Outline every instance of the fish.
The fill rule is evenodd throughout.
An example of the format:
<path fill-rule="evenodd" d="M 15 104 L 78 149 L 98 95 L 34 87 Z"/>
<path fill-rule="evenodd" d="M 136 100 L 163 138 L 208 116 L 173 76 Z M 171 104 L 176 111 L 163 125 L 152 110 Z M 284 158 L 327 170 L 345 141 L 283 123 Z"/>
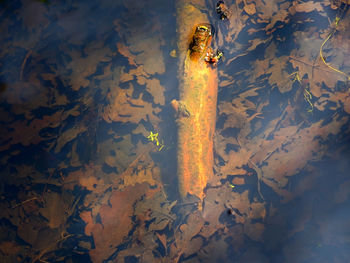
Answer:
<path fill-rule="evenodd" d="M 178 187 L 180 196 L 184 200 L 190 196 L 195 196 L 200 199 L 199 208 L 200 208 L 205 195 L 203 191 L 214 175 L 213 168 L 214 161 L 213 152 L 213 138 L 215 131 L 218 83 L 217 69 L 204 60 L 210 48 L 211 41 L 213 36 L 213 29 L 206 14 L 202 12 L 201 6 L 205 6 L 205 1 L 199 0 L 194 2 L 181 0 L 177 2 L 177 32 L 179 60 L 178 65 L 179 91 L 179 100 L 173 100 L 171 104 L 177 113 L 176 118 L 178 139 L 177 146 L 177 165 Z"/>

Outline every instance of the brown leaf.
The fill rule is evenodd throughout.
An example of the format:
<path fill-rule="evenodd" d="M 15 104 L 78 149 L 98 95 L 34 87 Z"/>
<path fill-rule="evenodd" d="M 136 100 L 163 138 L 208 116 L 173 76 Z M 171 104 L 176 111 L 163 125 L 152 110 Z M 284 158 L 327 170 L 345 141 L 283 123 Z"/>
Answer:
<path fill-rule="evenodd" d="M 92 217 L 91 213 L 87 212 L 81 213 L 81 217 L 87 224 L 85 227 L 85 233 L 88 235 L 92 235 L 94 239 L 95 248 L 90 251 L 90 256 L 94 262 L 101 262 L 109 257 L 115 250 L 118 245 L 122 243 L 124 239 L 128 234 L 132 227 L 132 221 L 131 217 L 133 213 L 133 205 L 139 198 L 145 194 L 147 196 L 156 190 L 152 190 L 144 183 L 134 186 L 128 187 L 121 191 L 113 191 L 107 204 L 102 205 L 99 211 L 100 222 L 96 222 L 96 219 Z"/>
<path fill-rule="evenodd" d="M 264 204 L 265 203 L 257 203 L 253 202 L 255 203 L 251 203 L 250 211 L 249 212 L 249 218 L 254 219 L 262 219 L 264 220 L 266 216 L 266 210 Z"/>
<path fill-rule="evenodd" d="M 160 85 L 160 84 L 159 80 L 154 78 L 155 79 L 149 79 L 151 80 L 146 79 L 146 90 L 153 96 L 153 100 L 155 104 L 164 105 L 165 101 L 164 93 L 164 87 Z"/>
<path fill-rule="evenodd" d="M 8 126 L 7 130 L 13 130 L 10 132 L 6 132 L 2 137 L 2 141 L 7 143 L 2 143 L 0 150 L 8 149 L 11 145 L 20 143 L 25 146 L 32 144 L 37 144 L 44 140 L 46 140 L 39 135 L 41 129 L 49 127 L 54 128 L 59 126 L 62 116 L 62 111 L 58 111 L 51 115 L 46 115 L 41 119 L 34 119 L 31 121 L 16 121 Z"/>
<path fill-rule="evenodd" d="M 322 3 L 309 1 L 308 2 L 298 3 L 298 4 L 294 6 L 296 12 L 303 12 L 307 13 L 311 12 L 315 10 L 319 12 L 322 12 L 323 10 L 323 8 L 321 4 Z"/>
<path fill-rule="evenodd" d="M 254 3 L 255 1 L 256 8 L 259 12 L 258 11 L 258 16 L 263 20 L 269 20 L 276 14 L 280 11 L 279 8 L 280 2 L 278 1 L 271 1 L 255 0 Z"/>
<path fill-rule="evenodd" d="M 151 18 L 154 21 L 141 26 L 139 27 L 144 29 L 137 32 L 131 32 L 134 30 L 132 26 L 129 28 L 125 28 L 126 24 L 122 25 L 120 21 L 114 21 L 118 28 L 120 27 L 124 27 L 122 31 L 121 28 L 118 33 L 124 36 L 128 45 L 119 44 L 118 51 L 128 58 L 130 65 L 143 65 L 144 71 L 148 74 L 163 74 L 165 70 L 163 54 L 161 50 L 161 44 L 162 42 L 161 35 L 158 31 L 157 26 L 148 30 L 142 27 L 149 27 L 158 23 L 157 18 Z M 148 16 L 147 19 L 150 19 Z"/>
<path fill-rule="evenodd" d="M 350 96 L 346 98 L 344 102 L 344 111 L 349 114 L 350 114 Z"/>
<path fill-rule="evenodd" d="M 256 13 L 256 11 L 255 4 L 253 3 L 251 4 L 247 4 L 244 6 L 244 10 L 248 15 L 252 15 Z"/>
<path fill-rule="evenodd" d="M 166 236 L 167 235 L 163 234 L 156 233 L 157 236 L 159 240 L 163 246 L 164 249 L 167 249 L 167 243 Z"/>
<path fill-rule="evenodd" d="M 250 203 L 248 195 L 248 191 L 245 191 L 241 194 L 240 194 L 236 192 L 232 192 L 232 198 L 231 198 L 226 201 L 227 205 L 226 206 L 230 208 L 234 208 L 239 210 L 240 214 L 245 218 L 247 218 L 249 214 L 250 208 Z"/>
<path fill-rule="evenodd" d="M 104 181 L 101 177 L 102 171 L 102 167 L 98 165 L 86 165 L 86 166 L 74 172 L 68 174 L 64 181 L 65 189 L 69 189 L 73 190 L 75 185 L 79 185 L 83 187 L 87 190 L 92 191 L 96 194 L 101 193 L 105 191 L 106 187 L 108 187 L 108 183 Z"/>
<path fill-rule="evenodd" d="M 138 123 L 142 120 L 147 121 L 149 117 L 151 121 L 155 124 L 159 122 L 159 118 L 154 115 L 161 110 L 158 108 L 153 109 L 152 104 L 144 101 L 140 98 L 134 99 L 132 96 L 132 89 L 125 90 L 118 90 L 120 91 L 116 97 L 112 100 L 110 105 L 108 105 L 103 114 L 103 118 L 108 122 L 114 121 L 121 122 L 127 122 Z"/>
<path fill-rule="evenodd" d="M 117 43 L 117 47 L 120 54 L 121 54 L 127 58 L 130 65 L 134 66 L 138 66 L 137 65 L 135 61 L 135 55 L 131 54 L 128 48 L 122 43 Z"/>
<path fill-rule="evenodd" d="M 110 166 L 117 169 L 118 172 L 121 172 L 128 168 L 131 163 L 135 160 L 135 153 L 138 157 L 139 152 L 142 152 L 141 147 L 135 146 L 132 142 L 132 137 L 130 133 L 122 137 L 111 138 L 104 141 L 98 144 L 98 149 L 100 161 Z"/>
<path fill-rule="evenodd" d="M 204 221 L 202 217 L 200 212 L 197 210 L 197 211 L 190 214 L 187 219 L 187 222 L 183 224 L 179 227 L 179 232 L 178 230 L 175 234 L 175 243 L 173 243 L 171 247 L 170 256 L 174 261 L 175 262 L 177 262 L 178 258 L 186 251 L 188 247 L 191 247 L 192 239 L 195 236 L 199 233 L 204 224 Z"/>
<path fill-rule="evenodd" d="M 65 131 L 57 138 L 56 142 L 56 146 L 54 151 L 55 153 L 59 153 L 64 146 L 68 143 L 75 139 L 80 134 L 86 131 L 87 129 L 87 127 L 85 125 L 81 124 L 82 125 L 75 126 Z"/>
<path fill-rule="evenodd" d="M 0 251 L 6 256 L 10 255 L 14 255 L 20 252 L 21 246 L 15 242 L 11 241 L 2 241 L 0 244 Z"/>
<path fill-rule="evenodd" d="M 195 238 L 191 239 L 191 242 L 185 246 L 184 246 L 183 250 L 183 254 L 186 258 L 187 257 L 198 252 L 203 244 L 203 239 L 200 237 L 193 237 Z"/>
<path fill-rule="evenodd" d="M 250 238 L 255 241 L 262 241 L 262 235 L 265 229 L 265 228 L 264 224 L 260 223 L 250 224 L 252 223 L 245 223 L 244 226 L 244 233 Z"/>
<path fill-rule="evenodd" d="M 245 182 L 244 178 L 240 177 L 236 177 L 232 180 L 232 184 L 235 185 L 244 185 L 245 183 Z"/>
<path fill-rule="evenodd" d="M 322 120 L 313 124 L 309 127 L 303 129 L 299 129 L 295 126 L 291 126 L 284 128 L 282 128 L 274 134 L 274 140 L 262 142 L 259 146 L 260 149 L 252 159 L 253 162 L 257 163 L 264 162 L 268 165 L 261 166 L 262 174 L 262 180 L 276 191 L 279 195 L 284 196 L 286 202 L 291 199 L 291 194 L 286 190 L 284 188 L 288 182 L 289 177 L 294 175 L 303 169 L 310 160 L 318 160 L 323 154 L 325 149 L 325 145 L 321 143 L 321 140 L 326 138 L 330 134 L 336 134 L 342 125 L 346 122 L 347 118 L 345 117 L 340 119 L 333 119 L 329 124 L 322 126 Z"/>
<path fill-rule="evenodd" d="M 44 4 L 38 2 L 30 1 L 22 1 L 22 5 L 23 5 L 19 12 L 18 17 L 22 19 L 23 23 L 23 24 L 29 31 L 34 32 L 36 31 L 45 25 L 47 25 L 49 21 L 47 11 Z"/>
<path fill-rule="evenodd" d="M 94 42 L 87 46 L 84 51 L 87 56 L 83 56 L 83 53 L 75 50 L 66 52 L 71 55 L 71 62 L 66 66 L 66 70 L 71 70 L 72 72 L 70 76 L 70 83 L 74 92 L 82 88 L 87 87 L 90 83 L 89 76 L 96 72 L 97 66 L 102 62 L 108 62 L 112 59 L 110 57 L 112 53 L 109 48 L 105 46 L 103 42 Z"/>
<path fill-rule="evenodd" d="M 156 178 L 160 176 L 160 171 L 158 167 L 154 167 L 152 168 L 148 167 L 138 166 L 136 174 L 127 176 L 123 176 L 124 186 L 137 185 L 135 184 L 146 182 L 152 186 L 153 186 L 160 183 L 153 179 Z"/>
<path fill-rule="evenodd" d="M 265 27 L 265 31 L 271 33 L 275 30 L 276 30 L 275 26 L 277 22 L 288 23 L 289 21 L 290 15 L 289 10 L 284 9 L 280 9 L 273 17 L 272 15 L 271 22 Z"/>
<path fill-rule="evenodd" d="M 38 216 L 31 216 L 25 221 L 27 222 L 23 222 L 18 225 L 17 234 L 21 239 L 30 244 L 34 246 L 38 238 L 38 234 L 41 228 L 47 228 L 47 224 L 46 226 L 45 221 L 42 217 Z"/>
<path fill-rule="evenodd" d="M 48 220 L 48 226 L 51 228 L 57 228 L 65 224 L 68 218 L 72 213 L 71 209 L 73 204 L 74 197 L 66 192 L 60 194 L 53 192 L 49 192 L 51 193 L 46 193 L 45 198 L 45 206 L 39 210 L 41 215 Z"/>
<path fill-rule="evenodd" d="M 172 212 L 171 214 L 171 208 L 175 205 L 176 201 L 172 203 L 167 202 L 166 197 L 163 190 L 156 192 L 151 198 L 146 198 L 139 202 L 135 206 L 135 210 L 134 214 L 143 222 L 146 221 L 150 221 L 151 223 L 148 228 L 148 231 L 156 231 L 163 230 L 166 226 L 171 225 L 175 221 L 176 217 Z"/>

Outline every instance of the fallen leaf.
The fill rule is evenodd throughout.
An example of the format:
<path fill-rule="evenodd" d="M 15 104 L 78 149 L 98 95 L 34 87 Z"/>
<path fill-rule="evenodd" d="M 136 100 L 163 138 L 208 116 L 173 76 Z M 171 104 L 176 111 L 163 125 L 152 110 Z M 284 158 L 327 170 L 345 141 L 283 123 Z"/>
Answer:
<path fill-rule="evenodd" d="M 166 236 L 167 235 L 163 234 L 156 233 L 157 236 L 159 240 L 163 246 L 164 249 L 167 249 L 167 243 Z"/>
<path fill-rule="evenodd" d="M 106 107 L 102 117 L 108 122 L 114 121 L 119 122 L 127 122 L 138 123 L 142 120 L 148 121 L 148 117 L 152 123 L 156 124 L 160 121 L 156 115 L 154 115 L 160 112 L 160 108 L 153 108 L 151 103 L 143 101 L 141 98 L 134 99 L 132 96 L 132 88 L 125 90 L 120 90 L 119 94 L 111 101 L 111 104 Z"/>
<path fill-rule="evenodd" d="M 129 64 L 133 66 L 137 66 L 136 62 L 135 61 L 135 55 L 131 54 L 128 48 L 122 43 L 117 43 L 117 47 L 120 54 L 121 54 L 127 58 L 128 58 L 128 60 Z"/>
<path fill-rule="evenodd" d="M 262 241 L 262 235 L 265 229 L 265 228 L 264 224 L 260 223 L 250 224 L 252 223 L 245 223 L 243 229 L 244 227 L 244 233 L 250 238 L 255 241 Z"/>
<path fill-rule="evenodd" d="M 87 131 L 87 127 L 84 125 L 73 126 L 72 128 L 65 131 L 57 138 L 56 142 L 56 146 L 54 151 L 55 153 L 59 153 L 63 147 L 73 140 L 82 133 L 85 133 L 83 132 Z"/>
<path fill-rule="evenodd" d="M 311 12 L 315 10 L 319 12 L 321 12 L 323 11 L 323 7 L 322 7 L 321 3 L 317 2 L 309 1 L 307 2 L 299 3 L 294 6 L 296 12 L 303 12 L 307 13 Z"/>
<path fill-rule="evenodd" d="M 85 212 L 81 214 L 82 218 L 87 224 L 85 227 L 85 233 L 88 235 L 92 235 L 94 239 L 95 248 L 89 251 L 93 262 L 101 262 L 109 258 L 116 249 L 118 245 L 122 243 L 127 236 L 132 227 L 132 221 L 131 217 L 133 213 L 133 205 L 139 198 L 148 192 L 152 192 L 146 183 L 128 187 L 120 191 L 115 190 L 112 193 L 107 204 L 102 205 L 99 211 L 100 222 L 93 219 L 91 213 Z"/>
<path fill-rule="evenodd" d="M 245 183 L 245 182 L 244 178 L 240 177 L 235 177 L 232 181 L 233 184 L 236 185 L 244 185 Z"/>
<path fill-rule="evenodd" d="M 66 192 L 61 194 L 56 193 L 52 192 L 45 195 L 45 206 L 39 209 L 40 214 L 48 220 L 48 226 L 51 228 L 57 228 L 64 225 L 66 223 L 67 219 L 72 213 L 71 209 L 73 205 L 74 200 L 74 196 Z"/>
<path fill-rule="evenodd" d="M 2 241 L 0 244 L 0 251 L 6 256 L 10 255 L 14 255 L 18 253 L 21 249 L 21 246 L 15 242 L 11 241 Z"/>
<path fill-rule="evenodd" d="M 248 4 L 244 5 L 244 10 L 248 15 L 252 15 L 256 13 L 256 11 L 255 4 L 251 3 L 253 4 Z"/>
<path fill-rule="evenodd" d="M 7 126 L 7 131 L 2 137 L 2 141 L 4 142 L 0 148 L 2 150 L 9 149 L 11 145 L 17 144 L 21 144 L 24 146 L 28 146 L 32 144 L 37 144 L 46 139 L 40 136 L 40 131 L 44 128 L 50 127 L 55 128 L 59 126 L 61 121 L 62 116 L 62 112 L 58 111 L 51 115 L 46 115 L 41 119 L 33 119 L 32 121 L 26 120 L 23 121 L 19 120 L 14 122 Z M 23 136 L 24 133 L 27 136 Z"/>

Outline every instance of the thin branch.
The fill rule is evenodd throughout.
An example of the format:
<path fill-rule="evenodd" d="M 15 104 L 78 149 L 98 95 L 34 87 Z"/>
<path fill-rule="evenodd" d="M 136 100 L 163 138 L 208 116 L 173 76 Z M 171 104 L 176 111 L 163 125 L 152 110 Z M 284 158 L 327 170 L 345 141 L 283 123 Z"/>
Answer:
<path fill-rule="evenodd" d="M 24 69 L 28 59 L 31 55 L 32 54 L 32 50 L 29 50 L 24 59 L 21 66 L 20 75 L 20 81 L 22 81 L 23 77 L 23 75 Z"/>

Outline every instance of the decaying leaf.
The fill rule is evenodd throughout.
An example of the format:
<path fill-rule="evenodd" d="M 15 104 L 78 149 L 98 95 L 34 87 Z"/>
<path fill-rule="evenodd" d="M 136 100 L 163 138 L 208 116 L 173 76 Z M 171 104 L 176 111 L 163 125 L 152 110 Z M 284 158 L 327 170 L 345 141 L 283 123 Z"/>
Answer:
<path fill-rule="evenodd" d="M 217 125 L 215 133 L 215 173 L 204 189 L 205 197 L 200 212 L 196 202 L 177 200 L 175 185 L 176 178 L 167 178 L 169 193 L 165 189 L 162 163 L 176 160 L 176 151 L 170 147 L 160 152 L 146 138 L 150 131 L 172 130 L 166 103 L 177 95 L 168 84 L 181 66 L 168 55 L 177 45 L 188 49 L 188 39 L 181 41 L 175 36 L 174 10 L 164 1 L 119 1 L 112 3 L 92 1 L 83 5 L 61 2 L 20 0 L 16 5 L 3 0 L 1 13 L 0 92 L 1 212 L 0 262 L 67 262 L 80 261 L 105 262 L 269 262 L 274 259 L 266 251 L 279 251 L 281 260 L 323 262 L 321 250 L 338 252 L 326 254 L 329 262 L 343 262 L 350 254 L 342 249 L 349 244 L 348 215 L 342 210 L 349 201 L 348 149 L 350 102 L 349 95 L 350 45 L 348 0 L 328 1 L 274 1 L 250 0 L 224 1 L 231 15 L 225 21 L 218 21 L 215 7 L 201 0 L 192 1 L 192 8 L 199 8 L 216 26 L 212 41 L 213 48 L 224 51 L 224 59 L 218 64 L 219 82 Z M 169 139 L 173 135 L 164 133 L 164 140 Z M 310 113 L 305 105 L 312 106 Z"/>
<path fill-rule="evenodd" d="M 91 259 L 97 262 L 100 262 L 108 258 L 115 251 L 117 247 L 127 236 L 132 227 L 132 220 L 131 216 L 133 213 L 133 206 L 135 202 L 145 194 L 148 194 L 155 190 L 150 190 L 147 184 L 143 183 L 128 187 L 121 191 L 115 191 L 110 195 L 109 204 L 102 205 L 98 214 L 100 219 L 93 218 L 90 212 L 86 212 L 81 214 L 82 219 L 86 222 L 85 233 L 90 236 L 93 236 L 94 240 L 95 248 L 90 251 Z"/>
<path fill-rule="evenodd" d="M 118 93 L 111 103 L 105 110 L 103 117 L 107 122 L 115 121 L 116 122 L 127 122 L 138 123 L 142 120 L 148 121 L 149 119 L 156 124 L 159 120 L 156 114 L 161 110 L 158 108 L 153 108 L 151 103 L 146 102 L 139 98 L 133 98 L 132 94 L 133 90 L 130 86 L 130 89 L 122 90 L 121 88 Z"/>
<path fill-rule="evenodd" d="M 254 3 L 250 4 L 248 4 L 244 6 L 244 10 L 248 15 L 252 15 L 256 13 L 256 9 Z"/>
<path fill-rule="evenodd" d="M 41 215 L 48 220 L 48 226 L 51 228 L 57 228 L 64 224 L 69 216 L 73 213 L 75 207 L 74 202 L 74 196 L 67 193 L 60 195 L 56 193 L 52 192 L 45 195 L 45 206 L 39 210 Z"/>

